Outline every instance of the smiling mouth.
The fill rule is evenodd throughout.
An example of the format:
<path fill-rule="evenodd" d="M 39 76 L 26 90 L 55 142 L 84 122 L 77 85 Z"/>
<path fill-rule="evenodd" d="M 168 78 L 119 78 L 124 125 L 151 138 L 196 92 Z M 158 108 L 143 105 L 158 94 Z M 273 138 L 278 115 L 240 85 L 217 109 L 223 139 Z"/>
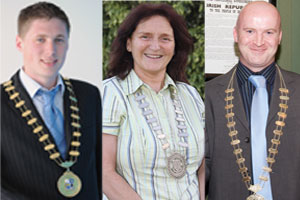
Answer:
<path fill-rule="evenodd" d="M 265 52 L 267 50 L 265 49 L 251 49 L 252 51 L 257 52 Z"/>
<path fill-rule="evenodd" d="M 45 65 L 50 67 L 55 65 L 58 61 L 57 59 L 53 60 L 41 60 L 41 62 L 45 64 Z"/>
<path fill-rule="evenodd" d="M 163 57 L 162 55 L 158 55 L 148 54 L 144 54 L 147 58 L 154 59 L 159 59 Z"/>

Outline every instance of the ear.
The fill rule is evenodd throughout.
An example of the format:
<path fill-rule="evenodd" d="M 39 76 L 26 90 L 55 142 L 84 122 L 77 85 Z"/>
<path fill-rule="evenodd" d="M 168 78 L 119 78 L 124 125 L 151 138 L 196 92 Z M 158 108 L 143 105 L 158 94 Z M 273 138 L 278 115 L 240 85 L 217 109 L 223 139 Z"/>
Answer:
<path fill-rule="evenodd" d="M 128 38 L 126 44 L 126 48 L 128 52 L 131 52 L 132 47 L 131 46 L 131 38 Z"/>
<path fill-rule="evenodd" d="M 238 42 L 238 31 L 236 25 L 233 30 L 233 34 L 234 40 L 237 44 Z"/>
<path fill-rule="evenodd" d="M 282 30 L 280 30 L 279 38 L 279 42 L 278 45 L 280 45 L 282 37 Z"/>
<path fill-rule="evenodd" d="M 24 46 L 22 38 L 18 35 L 16 37 L 16 45 L 17 49 L 21 52 L 23 52 L 23 46 Z"/>
<path fill-rule="evenodd" d="M 69 42 L 69 38 L 67 38 L 66 49 L 66 53 L 68 51 L 70 43 Z"/>

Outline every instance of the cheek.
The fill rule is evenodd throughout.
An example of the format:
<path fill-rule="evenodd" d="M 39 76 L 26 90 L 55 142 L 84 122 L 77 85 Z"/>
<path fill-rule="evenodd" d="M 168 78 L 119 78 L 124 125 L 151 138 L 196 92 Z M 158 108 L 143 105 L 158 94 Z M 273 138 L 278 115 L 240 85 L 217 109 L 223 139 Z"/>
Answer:
<path fill-rule="evenodd" d="M 31 44 L 27 50 L 30 54 L 38 56 L 36 55 L 38 55 L 42 54 L 43 50 L 43 47 L 40 45 L 36 44 L 32 44 L 32 46 Z"/>
<path fill-rule="evenodd" d="M 269 45 L 269 46 L 273 47 L 277 47 L 279 44 L 279 39 L 277 38 L 273 39 L 275 38 L 267 38 L 266 41 Z"/>
<path fill-rule="evenodd" d="M 147 45 L 147 42 L 146 41 L 142 41 L 135 38 L 133 39 L 132 40 L 130 44 L 130 46 L 132 49 L 133 51 L 134 49 L 137 50 L 143 48 Z"/>
<path fill-rule="evenodd" d="M 245 45 L 249 44 L 253 42 L 253 39 L 251 37 L 245 36 L 241 36 L 239 39 L 239 43 Z"/>
<path fill-rule="evenodd" d="M 25 48 L 23 54 L 24 52 L 24 56 L 28 61 L 30 58 L 31 62 L 33 60 L 37 60 L 39 59 L 40 51 L 40 50 L 32 46 L 27 47 Z"/>
<path fill-rule="evenodd" d="M 64 57 L 65 56 L 67 51 L 67 47 L 65 46 L 61 46 L 57 47 L 57 52 L 59 55 L 58 56 Z"/>
<path fill-rule="evenodd" d="M 138 43 L 136 46 L 136 50 L 141 52 L 142 54 L 143 52 L 144 51 L 150 46 L 145 42 L 141 43 Z"/>
<path fill-rule="evenodd" d="M 168 44 L 170 45 L 165 45 L 164 48 L 166 53 L 171 55 L 172 57 L 174 55 L 175 51 L 175 45 L 173 44 Z"/>

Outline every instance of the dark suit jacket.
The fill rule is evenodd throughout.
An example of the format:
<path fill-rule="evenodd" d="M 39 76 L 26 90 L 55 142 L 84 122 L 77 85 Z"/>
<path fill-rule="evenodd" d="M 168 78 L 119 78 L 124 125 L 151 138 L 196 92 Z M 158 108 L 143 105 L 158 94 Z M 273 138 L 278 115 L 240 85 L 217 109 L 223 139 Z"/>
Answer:
<path fill-rule="evenodd" d="M 38 136 L 32 133 L 32 129 L 27 124 L 26 120 L 21 117 L 20 111 L 16 109 L 14 103 L 11 101 L 1 85 L 1 191 L 1 195 L 2 199 L 58 200 L 65 199 L 57 190 L 57 181 L 65 170 L 57 165 L 54 161 L 50 160 L 48 152 L 43 150 L 43 144 L 38 141 Z M 101 199 L 101 129 L 102 125 L 101 112 L 101 101 L 99 91 L 95 86 L 79 81 L 71 80 L 78 101 L 78 105 L 80 110 L 80 120 L 82 136 L 80 138 L 81 146 L 79 147 L 80 155 L 75 165 L 71 166 L 72 171 L 79 176 L 82 182 L 82 188 L 79 194 L 71 199 L 86 200 L 94 200 Z M 45 130 L 47 128 L 26 91 L 20 81 L 17 72 L 12 78 L 14 84 L 20 93 L 21 97 L 32 111 L 34 115 L 38 117 L 39 123 L 44 125 Z M 66 140 L 69 148 L 71 142 L 70 109 L 69 91 L 66 89 L 64 95 L 64 111 Z M 52 143 L 55 140 L 51 137 Z"/>
<path fill-rule="evenodd" d="M 242 180 L 233 150 L 233 148 L 230 143 L 231 140 L 228 134 L 227 121 L 225 117 L 224 101 L 226 89 L 233 71 L 232 70 L 226 74 L 216 78 L 206 84 L 205 92 L 206 124 L 206 191 L 210 200 L 244 200 L 250 194 Z M 300 200 L 300 75 L 283 70 L 281 70 L 287 87 L 289 90 L 289 97 L 287 114 L 286 125 L 283 129 L 284 134 L 281 138 L 281 143 L 278 148 L 279 152 L 275 158 L 276 162 L 273 166 L 273 171 L 271 174 L 271 181 L 273 197 L 274 200 Z M 238 85 L 236 77 L 234 79 L 234 86 L 235 90 L 234 95 L 235 99 L 233 100 L 236 124 L 236 128 L 240 134 L 238 136 L 241 141 L 240 145 L 243 150 L 243 155 L 246 160 L 245 164 L 252 175 L 250 131 Z M 267 126 L 267 142 L 268 148 L 270 147 L 278 111 L 279 111 L 279 89 L 280 83 L 277 71 L 270 104 Z"/>

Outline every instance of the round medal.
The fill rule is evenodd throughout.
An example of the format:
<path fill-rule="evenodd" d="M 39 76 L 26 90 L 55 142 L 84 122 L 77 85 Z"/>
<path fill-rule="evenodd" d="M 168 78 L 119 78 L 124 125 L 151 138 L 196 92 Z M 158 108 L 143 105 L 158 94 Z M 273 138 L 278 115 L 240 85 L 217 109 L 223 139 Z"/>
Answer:
<path fill-rule="evenodd" d="M 68 170 L 69 171 L 64 172 L 64 173 L 59 179 L 57 183 L 57 186 L 59 191 L 63 196 L 68 197 L 73 197 L 77 195 L 80 192 L 81 188 L 81 183 L 80 179 L 77 175 L 72 172 Z"/>
<path fill-rule="evenodd" d="M 250 195 L 247 199 L 248 200 L 264 200 L 264 197 L 260 195 L 256 194 L 254 194 Z"/>
<path fill-rule="evenodd" d="M 168 156 L 167 168 L 170 175 L 176 178 L 181 178 L 185 175 L 186 171 L 186 161 L 184 157 L 179 153 L 173 153 L 169 158 Z"/>

